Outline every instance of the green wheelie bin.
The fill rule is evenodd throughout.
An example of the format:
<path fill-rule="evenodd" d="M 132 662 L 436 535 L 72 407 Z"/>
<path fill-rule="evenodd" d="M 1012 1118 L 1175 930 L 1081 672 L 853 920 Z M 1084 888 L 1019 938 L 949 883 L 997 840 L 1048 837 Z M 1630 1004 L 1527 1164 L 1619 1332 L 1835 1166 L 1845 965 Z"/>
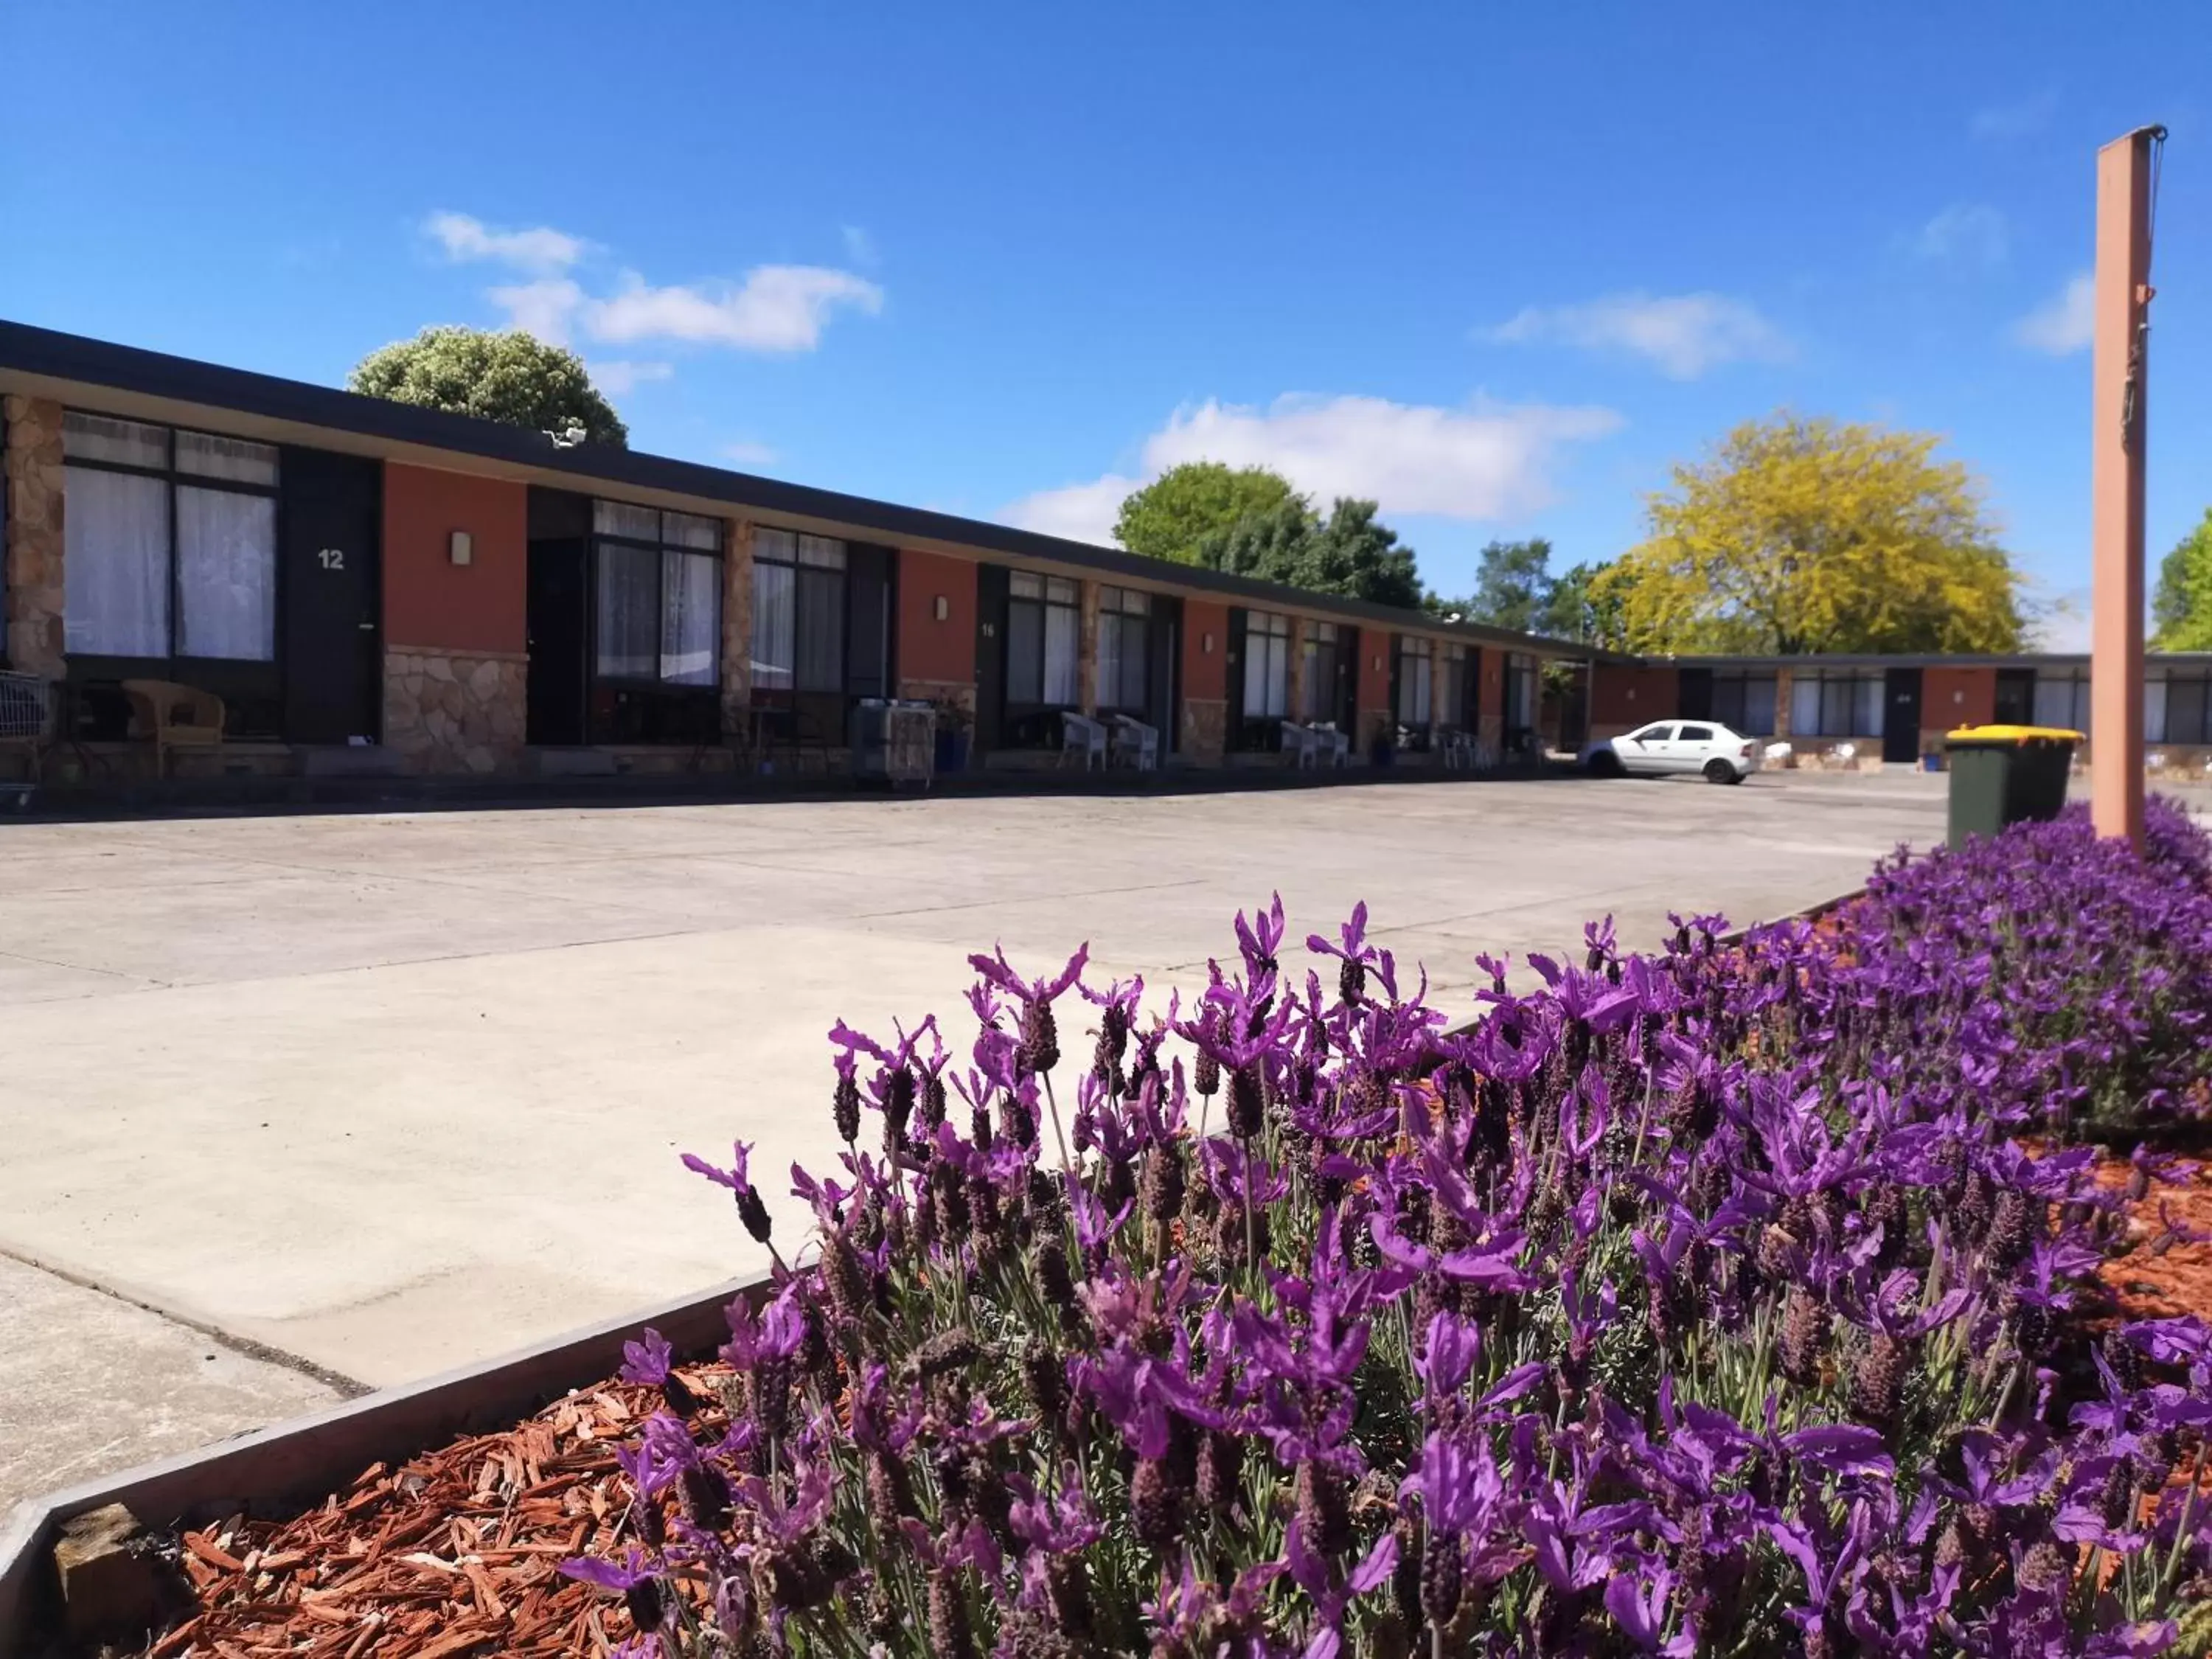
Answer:
<path fill-rule="evenodd" d="M 2014 822 L 2053 820 L 2063 807 L 2074 750 L 2082 738 L 2081 732 L 2061 728 L 1992 725 L 1957 728 L 1947 734 L 1946 747 L 1950 778 L 1948 798 L 1948 842 L 1955 849 L 1970 836 L 1992 836 Z"/>

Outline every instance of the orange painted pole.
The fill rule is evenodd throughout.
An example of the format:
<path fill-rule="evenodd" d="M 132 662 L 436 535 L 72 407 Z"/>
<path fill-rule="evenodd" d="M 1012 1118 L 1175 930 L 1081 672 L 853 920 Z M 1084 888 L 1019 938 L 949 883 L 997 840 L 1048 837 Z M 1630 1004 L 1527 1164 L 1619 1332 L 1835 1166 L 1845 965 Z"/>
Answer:
<path fill-rule="evenodd" d="M 2146 319 L 2148 299 L 2152 142 L 2163 130 L 2145 127 L 2103 146 L 2098 153 L 2093 380 L 2092 811 L 2097 834 L 2142 844 L 2143 807 L 2144 560 L 2144 489 L 2148 404 Z"/>

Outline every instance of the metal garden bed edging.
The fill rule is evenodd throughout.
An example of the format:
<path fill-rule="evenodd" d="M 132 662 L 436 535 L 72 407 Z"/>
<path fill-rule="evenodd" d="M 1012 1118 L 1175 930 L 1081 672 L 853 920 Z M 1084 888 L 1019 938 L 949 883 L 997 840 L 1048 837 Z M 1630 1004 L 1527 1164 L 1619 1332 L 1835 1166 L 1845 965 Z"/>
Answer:
<path fill-rule="evenodd" d="M 679 1355 L 710 1351 L 728 1334 L 723 1310 L 737 1297 L 762 1293 L 770 1280 L 761 1276 L 726 1281 L 703 1294 L 631 1312 L 499 1357 L 370 1395 L 204 1448 L 21 1501 L 0 1524 L 0 1659 L 20 1659 L 58 1601 L 48 1554 L 64 1522 L 109 1504 L 124 1504 L 150 1530 L 178 1520 L 321 1497 L 374 1462 L 398 1462 L 471 1428 L 509 1425 L 562 1394 L 602 1382 L 620 1367 L 623 1344 L 648 1325 L 659 1330 Z"/>

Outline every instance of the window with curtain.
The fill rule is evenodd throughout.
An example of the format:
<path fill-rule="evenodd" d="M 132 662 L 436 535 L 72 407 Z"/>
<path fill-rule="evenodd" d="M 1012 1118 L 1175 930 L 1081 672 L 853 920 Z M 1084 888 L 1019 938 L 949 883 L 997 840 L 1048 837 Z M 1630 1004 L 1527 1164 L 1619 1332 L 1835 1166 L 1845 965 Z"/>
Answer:
<path fill-rule="evenodd" d="M 1793 674 L 1791 732 L 1792 737 L 1850 738 L 1879 738 L 1883 735 L 1886 678 L 1881 671 L 1838 670 L 1797 670 Z"/>
<path fill-rule="evenodd" d="M 1449 729 L 1465 729 L 1474 719 L 1470 678 L 1474 659 L 1468 647 L 1451 641 L 1441 647 L 1444 673 L 1443 702 L 1437 713 L 1439 723 Z"/>
<path fill-rule="evenodd" d="M 1303 686 L 1301 718 L 1309 722 L 1333 721 L 1337 716 L 1337 684 L 1340 658 L 1340 641 L 1336 623 L 1309 620 L 1301 624 L 1301 644 Z"/>
<path fill-rule="evenodd" d="M 1140 591 L 1104 586 L 1100 589 L 1097 650 L 1097 703 L 1100 709 L 1142 715 L 1149 707 L 1149 641 L 1151 596 Z"/>
<path fill-rule="evenodd" d="M 1756 736 L 1770 735 L 1774 732 L 1777 707 L 1777 676 L 1771 672 L 1719 669 L 1712 672 L 1711 717 L 1741 734 Z"/>
<path fill-rule="evenodd" d="M 1280 720 L 1288 715 L 1289 617 L 1279 613 L 1248 612 L 1244 653 L 1244 716 L 1247 720 Z"/>
<path fill-rule="evenodd" d="M 841 694 L 844 691 L 848 550 L 843 540 L 763 526 L 756 531 L 754 552 L 753 685 L 756 691 Z"/>
<path fill-rule="evenodd" d="M 1010 704 L 1039 708 L 1073 708 L 1079 701 L 1079 588 L 1075 580 L 1015 570 L 1010 573 L 1007 640 L 1007 700 Z"/>
<path fill-rule="evenodd" d="M 1433 643 L 1429 639 L 1401 635 L 1398 639 L 1398 722 L 1402 726 L 1418 728 L 1428 726 L 1431 718 Z"/>
<path fill-rule="evenodd" d="M 2148 743 L 2196 746 L 2212 744 L 2212 675 L 2203 670 L 2170 670 L 2146 679 L 2145 689 L 2145 732 Z"/>
<path fill-rule="evenodd" d="M 1515 733 L 1534 729 L 1537 711 L 1537 667 L 1534 659 L 1522 653 L 1508 653 L 1504 667 L 1504 723 L 1509 739 Z"/>
<path fill-rule="evenodd" d="M 594 559 L 595 671 L 599 678 L 709 689 L 719 684 L 721 522 L 714 519 L 604 500 L 593 502 Z"/>
<path fill-rule="evenodd" d="M 2089 678 L 2086 670 L 2069 669 L 2039 669 L 2035 671 L 2033 721 L 2034 725 L 2087 732 L 2090 709 Z"/>
<path fill-rule="evenodd" d="M 277 450 L 269 445 L 72 411 L 64 416 L 64 647 L 70 653 L 146 659 L 184 658 L 272 663 L 276 659 Z"/>

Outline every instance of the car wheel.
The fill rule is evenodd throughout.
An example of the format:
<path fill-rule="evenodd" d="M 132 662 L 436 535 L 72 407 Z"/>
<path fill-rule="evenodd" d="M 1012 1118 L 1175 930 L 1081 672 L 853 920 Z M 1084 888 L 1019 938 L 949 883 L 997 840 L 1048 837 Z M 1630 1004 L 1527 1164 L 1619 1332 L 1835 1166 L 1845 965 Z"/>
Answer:
<path fill-rule="evenodd" d="M 1593 777 L 1613 779 L 1624 775 L 1625 769 L 1618 755 L 1607 750 L 1601 750 L 1591 757 L 1588 769 Z"/>
<path fill-rule="evenodd" d="M 1739 781 L 1734 768 L 1725 759 L 1715 758 L 1708 762 L 1703 769 L 1703 775 L 1707 782 L 1717 785 L 1731 784 Z"/>

